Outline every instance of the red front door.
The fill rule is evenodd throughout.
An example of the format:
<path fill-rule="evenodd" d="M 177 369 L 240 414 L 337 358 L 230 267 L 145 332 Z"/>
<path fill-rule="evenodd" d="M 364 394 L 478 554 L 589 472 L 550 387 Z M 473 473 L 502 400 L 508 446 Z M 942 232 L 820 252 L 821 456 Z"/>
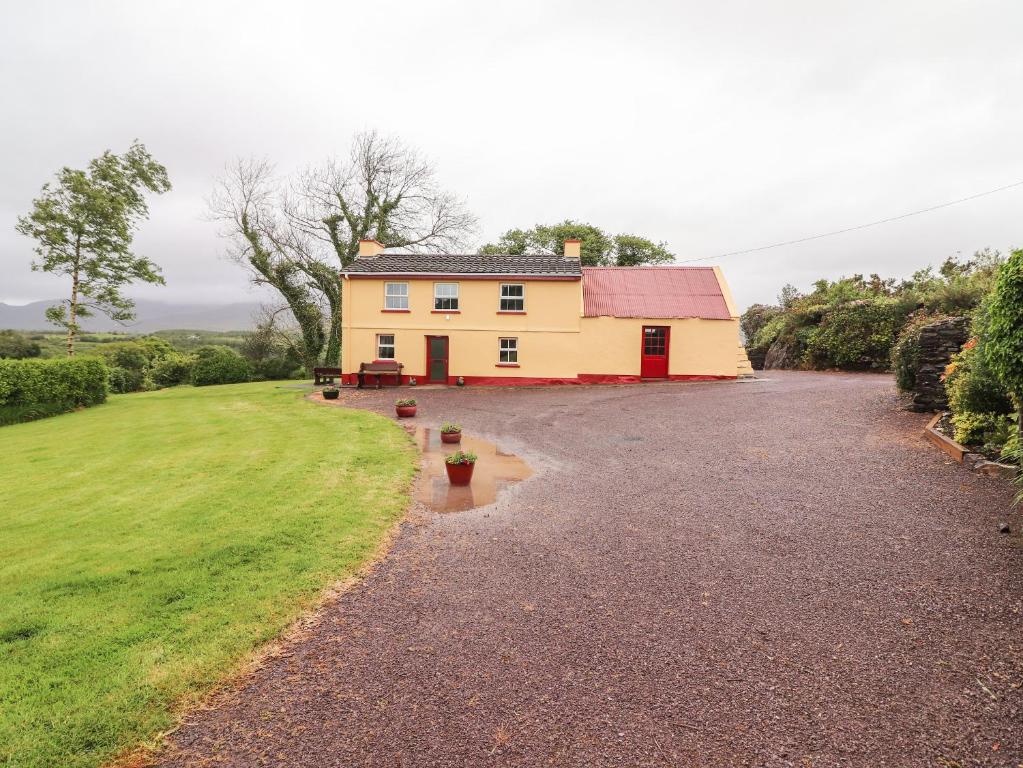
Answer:
<path fill-rule="evenodd" d="M 644 326 L 642 339 L 641 378 L 657 378 L 664 379 L 668 377 L 668 357 L 670 328 L 662 326 Z"/>
<path fill-rule="evenodd" d="M 432 383 L 447 383 L 448 377 L 448 336 L 427 336 L 427 382 Z"/>

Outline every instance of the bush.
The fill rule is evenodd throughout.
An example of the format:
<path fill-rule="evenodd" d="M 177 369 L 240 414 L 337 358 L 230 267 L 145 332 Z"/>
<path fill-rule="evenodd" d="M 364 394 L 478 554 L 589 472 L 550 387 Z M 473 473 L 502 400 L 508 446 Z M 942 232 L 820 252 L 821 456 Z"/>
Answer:
<path fill-rule="evenodd" d="M 175 352 L 171 352 L 156 362 L 152 369 L 151 374 L 154 384 L 159 387 L 170 387 L 190 382 L 192 378 L 192 372 L 196 357 Z"/>
<path fill-rule="evenodd" d="M 194 364 L 192 368 L 192 383 L 196 386 L 236 383 L 248 381 L 251 375 L 251 369 L 247 361 L 231 348 L 223 346 L 204 346 L 196 350 Z"/>
<path fill-rule="evenodd" d="M 292 358 L 284 357 L 271 357 L 263 359 L 254 365 L 255 372 L 261 377 L 267 380 L 278 380 L 302 378 L 302 365 Z"/>
<path fill-rule="evenodd" d="M 987 414 L 996 415 L 1009 414 L 1014 410 L 1008 394 L 988 365 L 980 347 L 975 339 L 967 343 L 961 352 L 954 356 L 946 371 L 945 386 L 950 409 L 955 415 L 970 414 Z"/>
<path fill-rule="evenodd" d="M 1016 430 L 1015 422 L 1011 415 L 1004 414 L 961 412 L 952 416 L 951 420 L 954 428 L 954 437 L 956 441 L 968 446 L 981 446 L 993 451 L 999 450 L 1009 442 Z"/>
<path fill-rule="evenodd" d="M 143 371 L 123 367 L 115 365 L 109 368 L 109 388 L 112 393 L 117 394 L 123 394 L 135 392 L 144 388 L 145 375 Z"/>
<path fill-rule="evenodd" d="M 878 369 L 887 370 L 891 357 L 891 351 L 900 328 L 905 319 L 904 308 L 901 303 L 888 298 L 860 300 L 836 306 L 825 310 L 821 322 L 806 338 L 806 348 L 803 363 L 810 368 L 837 368 L 859 370 Z"/>
<path fill-rule="evenodd" d="M 0 359 L 18 359 L 35 358 L 41 356 L 41 349 L 40 345 L 23 334 L 10 330 L 0 331 Z"/>
<path fill-rule="evenodd" d="M 48 416 L 73 410 L 78 407 L 95 405 L 106 401 L 108 370 L 100 359 L 83 357 L 46 360 L 0 360 L 0 424 L 9 424 Z"/>
<path fill-rule="evenodd" d="M 137 342 L 130 341 L 126 342 L 117 342 L 105 345 L 98 349 L 98 353 L 102 356 L 109 366 L 115 366 L 126 370 L 142 372 L 146 371 L 150 362 L 146 348 Z"/>

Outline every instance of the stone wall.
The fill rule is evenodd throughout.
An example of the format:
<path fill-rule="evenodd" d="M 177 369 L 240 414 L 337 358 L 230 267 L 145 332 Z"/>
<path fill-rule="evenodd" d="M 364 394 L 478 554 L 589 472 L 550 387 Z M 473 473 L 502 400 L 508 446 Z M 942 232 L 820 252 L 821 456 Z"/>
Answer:
<path fill-rule="evenodd" d="M 962 316 L 943 320 L 925 326 L 920 330 L 919 343 L 919 366 L 916 373 L 913 402 L 913 411 L 935 411 L 947 409 L 948 405 L 944 385 L 941 377 L 952 356 L 958 352 L 969 337 L 969 319 Z"/>

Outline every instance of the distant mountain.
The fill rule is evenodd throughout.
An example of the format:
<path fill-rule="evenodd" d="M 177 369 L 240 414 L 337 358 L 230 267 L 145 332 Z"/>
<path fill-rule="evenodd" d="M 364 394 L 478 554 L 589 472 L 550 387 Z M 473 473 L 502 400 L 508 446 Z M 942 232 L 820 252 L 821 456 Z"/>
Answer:
<path fill-rule="evenodd" d="M 125 326 L 101 315 L 83 319 L 81 324 L 84 332 L 99 332 L 118 331 L 134 333 L 148 333 L 161 330 L 205 330 L 214 331 L 249 330 L 255 328 L 255 320 L 261 305 L 257 302 L 232 303 L 220 305 L 179 304 L 147 300 L 136 300 L 136 320 Z M 0 329 L 33 330 L 56 329 L 45 319 L 45 310 L 58 300 L 35 302 L 21 306 L 10 305 L 0 302 Z"/>

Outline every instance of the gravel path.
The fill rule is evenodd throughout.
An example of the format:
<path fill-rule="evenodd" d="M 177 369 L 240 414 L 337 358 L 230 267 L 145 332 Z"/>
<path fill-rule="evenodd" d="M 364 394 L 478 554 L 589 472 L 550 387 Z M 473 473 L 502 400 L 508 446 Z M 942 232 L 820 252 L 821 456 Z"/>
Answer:
<path fill-rule="evenodd" d="M 975 475 L 948 461 L 919 437 L 926 417 L 898 410 L 890 377 L 770 372 L 769 381 L 534 389 L 419 390 L 420 422 L 460 421 L 467 432 L 489 437 L 528 459 L 538 472 L 488 507 L 407 524 L 392 552 L 364 582 L 325 608 L 316 626 L 232 690 L 189 718 L 163 756 L 163 765 L 294 766 L 1016 766 L 1023 761 L 1023 553 L 1019 535 L 998 535 L 998 521 L 1023 522 L 1018 512 L 1007 513 L 1011 492 L 1006 483 Z M 344 393 L 352 404 L 389 411 L 395 392 Z"/>

